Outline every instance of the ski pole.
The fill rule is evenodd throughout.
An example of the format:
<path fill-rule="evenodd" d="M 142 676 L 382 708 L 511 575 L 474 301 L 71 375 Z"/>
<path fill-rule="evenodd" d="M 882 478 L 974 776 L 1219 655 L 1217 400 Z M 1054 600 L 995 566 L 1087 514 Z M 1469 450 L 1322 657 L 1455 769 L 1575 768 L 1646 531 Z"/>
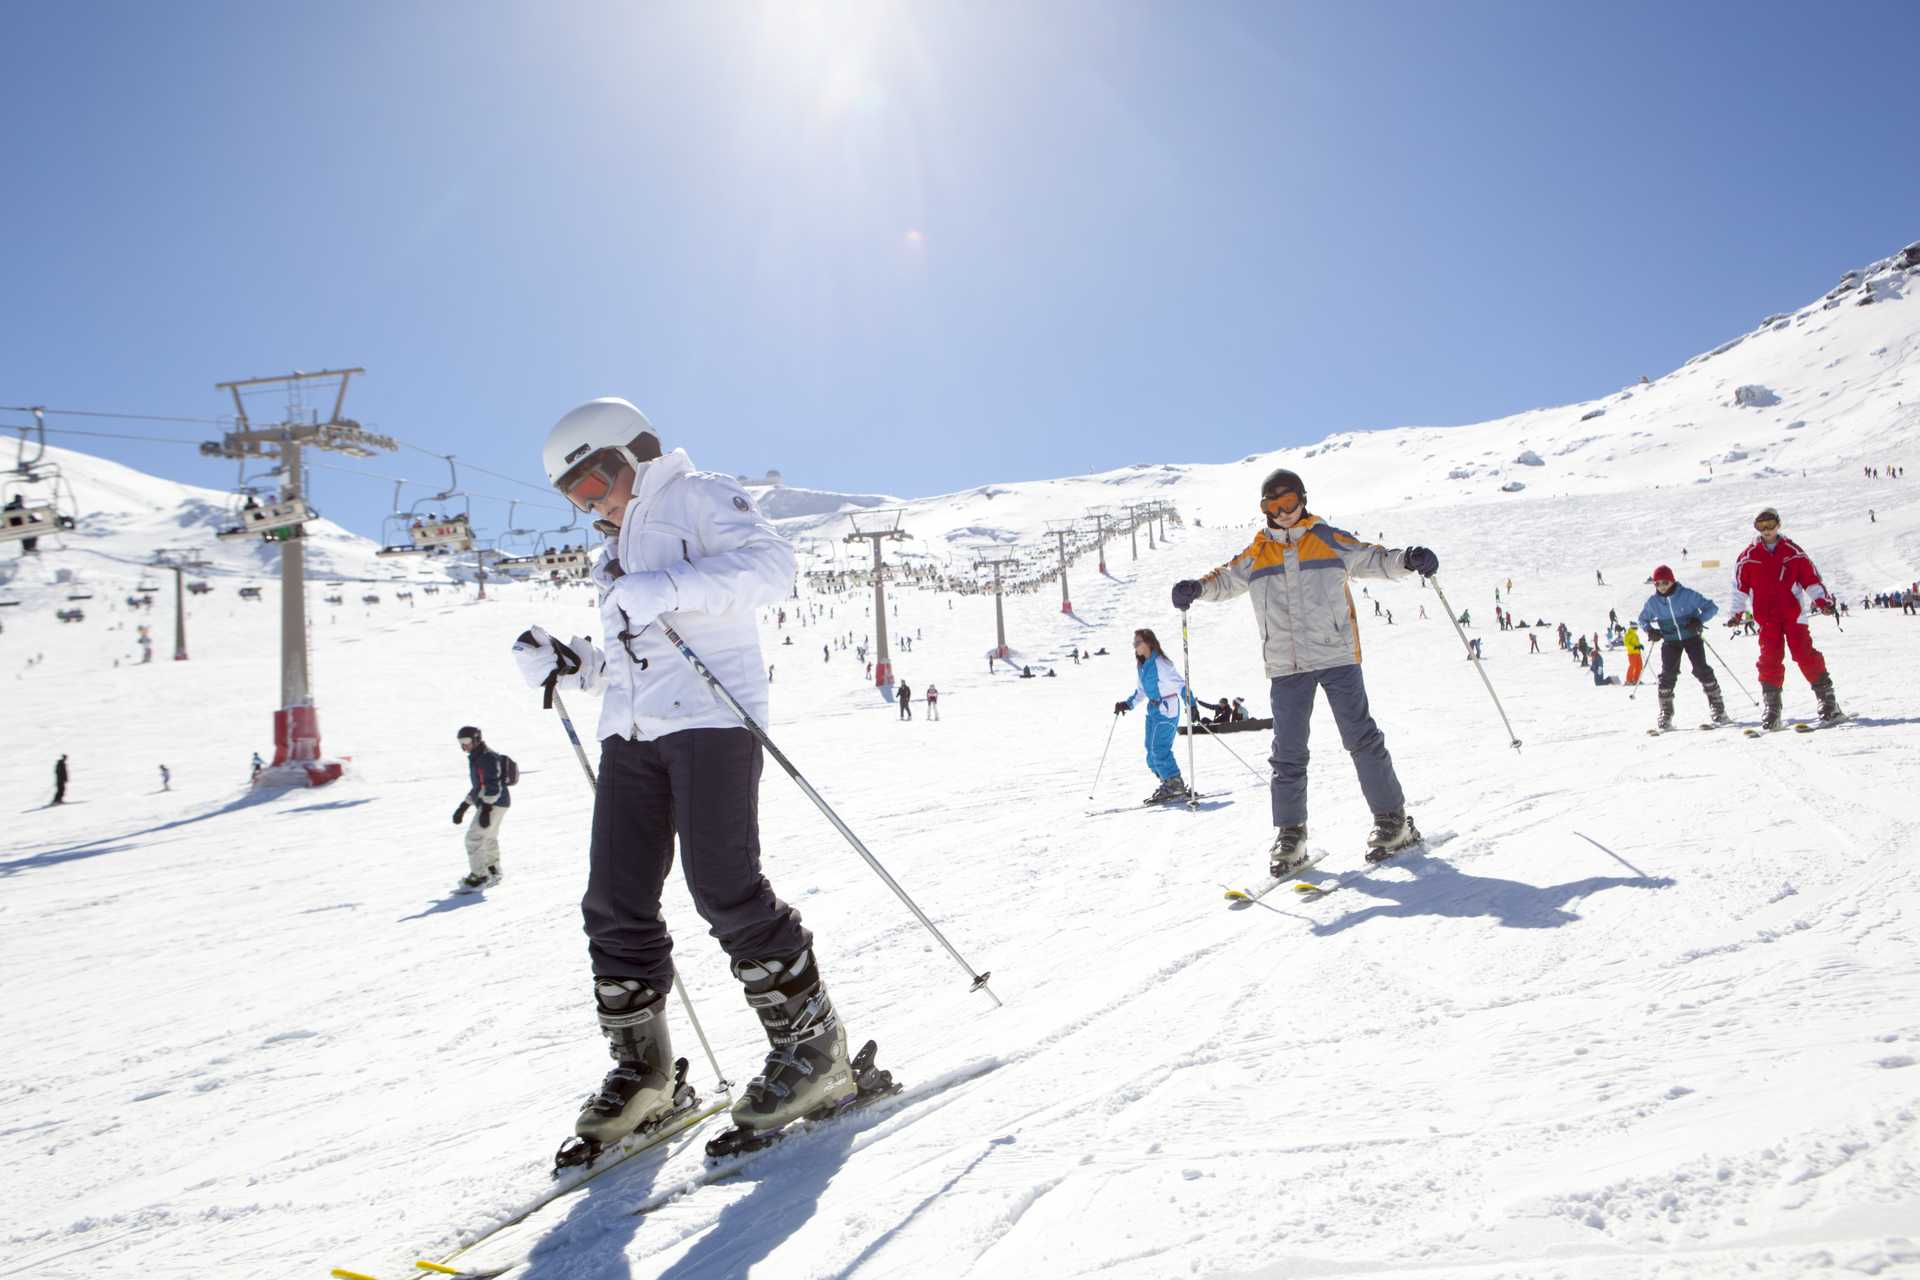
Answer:
<path fill-rule="evenodd" d="M 1117 713 L 1113 716 L 1108 737 L 1106 741 L 1088 798 L 1091 801 L 1097 791 L 1097 783 L 1104 770 L 1104 763 L 1110 749 L 1111 742 L 1119 720 L 1119 714 Z"/>
<path fill-rule="evenodd" d="M 1190 734 L 1204 728 L 1208 735 L 1220 745 L 1258 780 L 1263 781 L 1269 781 L 1268 776 L 1262 774 L 1252 766 L 1242 757 L 1220 740 L 1221 735 L 1210 724 L 1196 720 L 1195 726 L 1190 729 Z"/>
<path fill-rule="evenodd" d="M 556 667 L 543 684 L 545 705 L 554 707 L 592 790 L 597 798 L 597 779 L 580 739 L 556 687 L 557 681 L 562 674 L 573 674 L 581 668 L 579 658 L 571 649 L 557 641 L 552 641 L 558 660 Z M 673 979 L 673 985 L 713 1069 L 717 1084 L 730 1100 L 732 1086 L 720 1066 L 688 993 L 676 970 Z M 531 633 L 525 633 L 523 639 L 532 642 Z"/>
<path fill-rule="evenodd" d="M 1190 655 L 1188 632 L 1188 610 L 1181 610 L 1184 694 L 1191 713 L 1191 702 L 1195 696 L 1192 691 Z M 1197 772 L 1194 735 L 1189 725 L 1189 774 L 1188 801 L 1190 807 L 1197 804 Z M 1197 712 L 1193 712 L 1193 721 L 1198 721 Z"/>
<path fill-rule="evenodd" d="M 1759 705 L 1751 693 L 1741 681 L 1730 665 L 1726 664 L 1724 660 L 1713 647 L 1705 635 L 1703 628 L 1702 638 L 1705 642 L 1709 651 L 1725 670 L 1729 676 L 1755 706 Z"/>
<path fill-rule="evenodd" d="M 1509 733 L 1510 744 L 1517 752 L 1521 747 L 1521 741 L 1514 733 L 1510 722 L 1485 671 L 1483 662 L 1475 661 L 1473 665 L 1483 682 Z M 1442 606 L 1470 656 L 1472 651 L 1457 616 L 1453 612 L 1435 576 L 1427 576 L 1426 580 L 1430 582 Z"/>
<path fill-rule="evenodd" d="M 988 985 L 991 972 L 976 972 L 946 937 L 775 744 L 766 732 L 682 638 L 662 615 L 655 620 L 663 633 L 718 697 L 754 736 L 862 858 L 972 979 L 970 990 L 984 990 L 998 1008 L 1002 1003 Z"/>

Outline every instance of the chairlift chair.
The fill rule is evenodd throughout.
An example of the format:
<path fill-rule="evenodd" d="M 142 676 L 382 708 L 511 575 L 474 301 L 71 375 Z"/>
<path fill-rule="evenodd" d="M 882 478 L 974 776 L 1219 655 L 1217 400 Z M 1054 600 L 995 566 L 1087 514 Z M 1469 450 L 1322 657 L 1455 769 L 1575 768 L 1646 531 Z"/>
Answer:
<path fill-rule="evenodd" d="M 297 498 L 281 501 L 258 502 L 251 491 L 245 491 L 238 496 L 234 514 L 239 524 L 215 532 L 219 540 L 233 540 L 256 537 L 277 541 L 302 535 L 304 522 L 318 518 L 317 514 L 303 499 Z"/>

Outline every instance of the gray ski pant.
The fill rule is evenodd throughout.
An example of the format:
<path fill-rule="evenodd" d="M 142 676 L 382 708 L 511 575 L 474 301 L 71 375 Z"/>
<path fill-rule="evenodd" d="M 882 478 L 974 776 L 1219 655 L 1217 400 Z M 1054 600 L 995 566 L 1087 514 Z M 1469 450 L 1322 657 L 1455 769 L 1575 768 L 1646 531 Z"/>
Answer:
<path fill-rule="evenodd" d="M 1316 689 L 1324 689 L 1344 747 L 1352 757 L 1366 801 L 1374 814 L 1403 808 L 1405 798 L 1382 734 L 1371 717 L 1360 665 L 1352 664 L 1272 678 L 1271 703 L 1274 726 L 1271 792 L 1273 825 L 1305 825 L 1307 818 L 1307 787 L 1308 743 Z"/>
<path fill-rule="evenodd" d="M 732 960 L 761 960 L 794 956 L 812 944 L 798 912 L 777 897 L 761 870 L 756 798 L 764 757 L 758 740 L 745 727 L 683 730 L 654 740 L 604 739 L 592 825 L 589 880 L 582 907 L 594 977 L 634 978 L 665 992 L 673 978 L 672 939 L 661 911 L 661 896 L 678 837 L 686 882 L 695 906 Z"/>

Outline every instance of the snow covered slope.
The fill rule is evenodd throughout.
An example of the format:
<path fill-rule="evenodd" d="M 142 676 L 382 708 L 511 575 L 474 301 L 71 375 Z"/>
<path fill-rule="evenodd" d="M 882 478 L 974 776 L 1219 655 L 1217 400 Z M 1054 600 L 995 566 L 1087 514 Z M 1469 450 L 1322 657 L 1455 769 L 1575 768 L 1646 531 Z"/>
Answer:
<path fill-rule="evenodd" d="M 783 776 L 770 769 L 760 794 L 768 875 L 805 914 L 849 1029 L 911 1088 L 901 1105 L 792 1143 L 729 1181 L 674 1195 L 702 1166 L 697 1140 L 622 1168 L 460 1256 L 524 1280 L 605 1277 L 1716 1276 L 1920 1271 L 1920 826 L 1909 797 L 1920 768 L 1920 620 L 1857 602 L 1920 575 L 1920 481 L 1863 478 L 1920 450 L 1908 397 L 1920 306 L 1887 268 L 1871 305 L 1819 309 L 1616 400 L 1468 428 L 1381 432 L 1216 467 L 1172 465 L 915 502 L 907 526 L 962 553 L 1096 502 L 1169 496 L 1188 518 L 1151 551 L 1109 547 L 1109 577 L 1076 567 L 1072 617 L 1045 591 L 1007 601 L 1010 640 L 1045 679 L 987 673 L 993 602 L 898 587 L 899 675 L 943 690 L 941 722 L 901 721 L 828 635 L 872 629 L 863 594 L 803 598 L 831 618 L 763 625 L 776 739 L 1007 1000 L 994 1011 Z M 330 789 L 262 796 L 244 786 L 277 692 L 276 618 L 218 591 L 193 607 L 193 661 L 135 667 L 123 609 L 63 627 L 44 605 L 4 611 L 0 788 L 17 800 L 0 853 L 0 1277 L 325 1275 L 334 1266 L 392 1278 L 463 1248 L 542 1194 L 550 1155 L 603 1070 L 578 915 L 591 798 L 559 725 L 517 681 L 507 645 L 531 621 L 565 634 L 596 629 L 583 595 L 520 585 L 313 611 L 314 672 L 328 748 L 354 764 Z M 1369 874 L 1358 856 L 1368 818 L 1329 718 L 1316 721 L 1312 830 L 1341 886 L 1322 899 L 1229 908 L 1220 888 L 1258 875 L 1270 835 L 1260 734 L 1179 746 L 1209 800 L 1196 811 L 1143 811 L 1138 721 L 1109 713 L 1133 680 L 1124 656 L 1071 661 L 1069 648 L 1121 652 L 1136 625 L 1180 645 L 1167 588 L 1244 546 L 1258 475 L 1289 459 L 1308 477 L 1317 510 L 1360 534 L 1435 547 L 1450 603 L 1488 618 L 1495 584 L 1517 613 L 1590 632 L 1639 607 L 1655 562 L 1718 598 L 1755 508 L 1771 502 L 1856 610 L 1816 631 L 1854 723 L 1812 735 L 1644 734 L 1653 706 L 1506 632 L 1475 630 L 1524 748 L 1513 751 L 1432 590 L 1357 582 L 1370 696 L 1430 847 Z M 453 729 L 472 721 L 525 773 L 503 840 L 509 879 L 482 899 L 448 893 L 465 862 L 448 816 L 466 785 Z M 682 972 L 728 1074 L 745 1079 L 764 1050 L 757 1027 L 676 879 L 666 901 Z M 1263 697 L 1254 623 L 1239 601 L 1190 614 L 1192 677 L 1202 696 Z M 1713 645 L 1749 690 L 1755 643 L 1715 629 Z M 58 752 L 73 765 L 72 804 L 41 809 Z M 713 1076 L 676 1009 L 673 1032 L 704 1090 Z M 1769 386 L 1780 406 L 1720 406 L 1742 384 Z M 1813 699 L 1790 675 L 1788 710 L 1804 716 Z M 1447 482 L 1484 454 L 1503 470 Z M 1705 712 L 1688 677 L 1682 717 Z"/>

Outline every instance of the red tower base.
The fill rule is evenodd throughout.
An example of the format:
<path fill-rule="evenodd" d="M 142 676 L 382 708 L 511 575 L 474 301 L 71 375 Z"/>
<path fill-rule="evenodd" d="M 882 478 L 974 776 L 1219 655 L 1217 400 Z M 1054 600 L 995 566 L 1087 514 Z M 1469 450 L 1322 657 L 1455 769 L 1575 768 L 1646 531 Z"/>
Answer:
<path fill-rule="evenodd" d="M 1064 614 L 1073 614 L 1073 608 L 1070 601 L 1063 601 L 1060 611 Z"/>
<path fill-rule="evenodd" d="M 893 682 L 893 671 L 890 662 L 878 662 L 875 666 L 874 676 L 877 687 L 890 686 Z"/>
<path fill-rule="evenodd" d="M 316 707 L 304 705 L 281 709 L 274 713 L 274 756 L 271 766 L 255 776 L 255 785 L 287 786 L 292 785 L 322 786 L 341 777 L 343 767 L 340 761 L 322 759 Z"/>

